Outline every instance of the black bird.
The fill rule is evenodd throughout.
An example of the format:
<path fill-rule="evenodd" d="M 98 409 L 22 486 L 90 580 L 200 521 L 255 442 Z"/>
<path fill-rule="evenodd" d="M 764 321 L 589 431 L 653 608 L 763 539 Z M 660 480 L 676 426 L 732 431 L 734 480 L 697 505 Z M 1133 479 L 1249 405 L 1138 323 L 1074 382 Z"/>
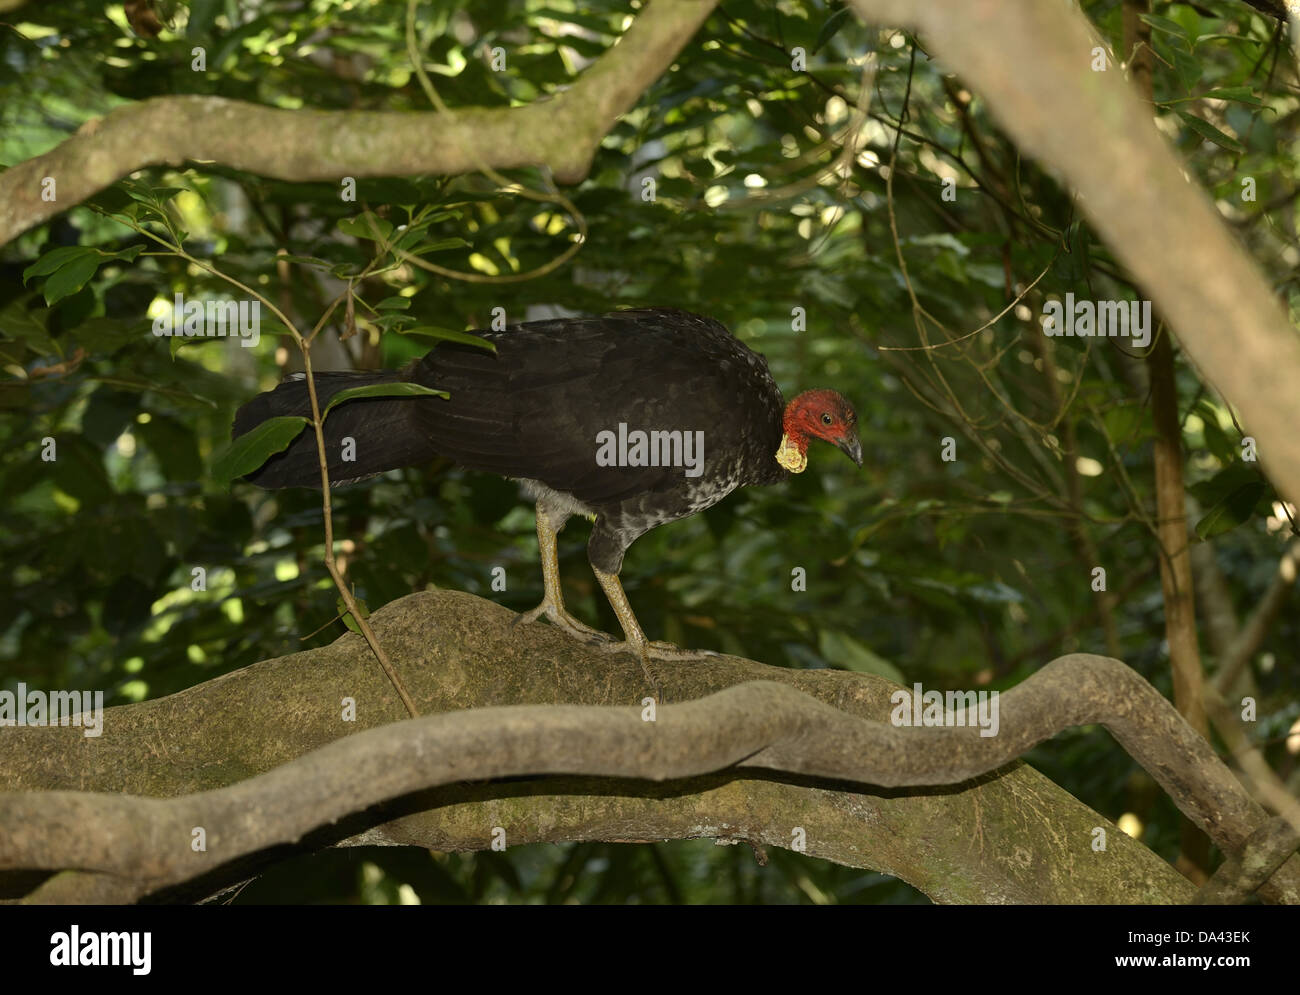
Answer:
<path fill-rule="evenodd" d="M 647 641 L 618 578 L 630 544 L 650 529 L 709 508 L 739 486 L 778 483 L 805 469 L 807 447 L 814 437 L 832 442 L 861 467 L 862 457 L 854 410 L 845 398 L 831 390 L 806 390 L 786 405 L 765 361 L 715 320 L 673 308 L 620 310 L 600 317 L 540 320 L 476 334 L 495 345 L 495 351 L 445 341 L 401 371 L 314 374 L 321 411 L 338 391 L 366 384 L 408 382 L 448 391 L 451 397 L 365 398 L 344 402 L 330 412 L 323 426 L 331 485 L 347 483 L 443 456 L 467 468 L 515 478 L 534 501 L 545 594 L 542 603 L 517 619 L 529 623 L 543 615 L 574 637 L 646 659 L 697 656 L 670 644 Z M 590 564 L 625 632 L 623 643 L 586 625 L 564 609 L 555 538 L 574 513 L 594 520 L 588 548 Z M 315 435 L 308 430 L 245 479 L 265 488 L 321 486 Z M 273 416 L 311 414 L 306 382 L 300 374 L 239 408 L 232 433 L 236 438 Z"/>

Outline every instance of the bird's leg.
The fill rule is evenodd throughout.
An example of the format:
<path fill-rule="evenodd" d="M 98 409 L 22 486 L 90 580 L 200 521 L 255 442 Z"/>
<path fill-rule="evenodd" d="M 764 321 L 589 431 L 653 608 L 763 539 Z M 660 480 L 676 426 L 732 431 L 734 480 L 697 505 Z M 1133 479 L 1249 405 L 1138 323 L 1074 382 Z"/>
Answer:
<path fill-rule="evenodd" d="M 539 503 L 536 507 L 536 525 L 544 586 L 544 599 L 536 608 L 516 616 L 511 625 L 530 623 L 544 615 L 554 624 L 575 638 L 590 643 L 594 642 L 607 643 L 612 642 L 612 637 L 585 624 L 565 610 L 559 572 L 557 545 L 557 535 L 563 524 L 556 528 L 544 506 Z"/>
<path fill-rule="evenodd" d="M 711 651 L 700 651 L 685 649 L 667 642 L 648 640 L 638 622 L 617 575 L 604 573 L 593 565 L 593 572 L 601 585 L 624 631 L 626 641 L 604 645 L 602 649 L 609 652 L 626 652 L 639 656 L 647 678 L 657 689 L 658 685 L 647 663 L 650 659 L 669 660 L 694 660 L 717 655 Z"/>

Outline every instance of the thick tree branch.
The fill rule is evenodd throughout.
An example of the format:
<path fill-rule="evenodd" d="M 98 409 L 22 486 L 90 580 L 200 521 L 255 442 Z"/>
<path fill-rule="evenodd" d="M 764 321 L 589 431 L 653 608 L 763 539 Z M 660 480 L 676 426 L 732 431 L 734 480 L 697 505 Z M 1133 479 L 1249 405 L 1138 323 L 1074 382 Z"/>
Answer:
<path fill-rule="evenodd" d="M 208 96 L 160 97 L 125 106 L 89 123 L 53 150 L 0 173 L 0 246 L 142 167 L 163 164 L 181 166 L 187 161 L 213 161 L 239 170 L 290 181 L 472 172 L 484 164 L 499 168 L 549 165 L 559 182 L 574 183 L 584 178 L 603 136 L 665 70 L 713 9 L 715 0 L 653 0 L 607 53 L 588 68 L 574 85 L 555 96 L 520 108 L 467 108 L 438 113 L 284 110 Z M 57 200 L 43 200 L 44 179 L 54 179 Z"/>
<path fill-rule="evenodd" d="M 1164 863 L 1014 758 L 1063 727 L 1101 722 L 1151 772 L 1185 812 L 1227 850 L 1236 849 L 1266 818 L 1205 743 L 1141 677 L 1113 659 L 1083 655 L 1064 656 L 1000 699 L 1000 734 L 982 738 L 974 728 L 898 728 L 889 723 L 891 684 L 862 675 L 781 670 L 734 658 L 657 665 L 674 702 L 647 723 L 639 711 L 640 664 L 607 656 L 542 625 L 515 631 L 507 610 L 460 593 L 440 592 L 407 597 L 375 612 L 375 628 L 404 671 L 426 718 L 401 722 L 402 708 L 358 636 L 348 635 L 327 647 L 261 663 L 161 700 L 108 710 L 102 738 L 85 738 L 76 727 L 10 729 L 0 740 L 0 782 L 11 791 L 0 805 L 0 867 L 78 870 L 52 878 L 34 898 L 128 900 L 229 866 L 232 860 L 353 816 L 332 842 L 414 842 L 451 848 L 485 848 L 500 825 L 512 844 L 532 839 L 722 837 L 790 847 L 796 826 L 808 834 L 808 853 L 891 872 L 948 901 L 1186 901 L 1192 892 Z M 1260 891 L 1273 901 L 1300 901 L 1299 860 L 1284 865 Z M 448 787 L 407 799 L 407 812 L 382 811 L 355 825 L 355 815 L 369 806 L 435 785 Z M 355 697 L 365 733 L 338 719 L 343 696 Z M 564 775 L 554 780 L 467 785 L 487 778 Z M 1093 827 L 1107 827 L 1107 851 L 1092 852 Z M 206 831 L 207 851 L 189 848 L 196 825 Z M 633 781 L 575 781 L 574 774 Z M 558 704 L 587 699 L 603 708 Z"/>

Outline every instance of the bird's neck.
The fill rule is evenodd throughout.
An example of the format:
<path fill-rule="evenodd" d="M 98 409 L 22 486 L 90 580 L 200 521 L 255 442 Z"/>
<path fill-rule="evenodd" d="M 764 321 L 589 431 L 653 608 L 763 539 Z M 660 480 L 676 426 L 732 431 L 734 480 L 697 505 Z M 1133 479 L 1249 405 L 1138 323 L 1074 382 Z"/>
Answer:
<path fill-rule="evenodd" d="M 780 445 L 775 455 L 775 459 L 784 469 L 795 474 L 803 472 L 807 465 L 807 454 L 808 438 L 798 425 L 798 411 L 793 400 L 786 408 L 783 419 L 783 433 Z"/>

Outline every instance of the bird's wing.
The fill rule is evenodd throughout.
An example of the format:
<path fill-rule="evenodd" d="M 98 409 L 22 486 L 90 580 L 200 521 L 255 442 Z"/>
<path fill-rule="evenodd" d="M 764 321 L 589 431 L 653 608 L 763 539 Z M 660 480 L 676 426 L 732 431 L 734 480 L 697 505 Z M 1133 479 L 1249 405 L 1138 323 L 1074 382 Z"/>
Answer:
<path fill-rule="evenodd" d="M 704 432 L 705 459 L 732 446 L 748 410 L 746 394 L 755 375 L 775 389 L 763 363 L 738 344 L 720 324 L 680 312 L 652 309 L 588 318 L 536 322 L 483 336 L 495 343 L 496 354 L 457 344 L 441 344 L 412 369 L 411 379 L 450 392 L 450 400 L 423 403 L 417 422 L 439 452 L 465 466 L 513 477 L 535 479 L 593 506 L 630 496 L 673 488 L 683 477 L 682 467 L 609 467 L 596 464 L 599 432 L 626 430 Z"/>

